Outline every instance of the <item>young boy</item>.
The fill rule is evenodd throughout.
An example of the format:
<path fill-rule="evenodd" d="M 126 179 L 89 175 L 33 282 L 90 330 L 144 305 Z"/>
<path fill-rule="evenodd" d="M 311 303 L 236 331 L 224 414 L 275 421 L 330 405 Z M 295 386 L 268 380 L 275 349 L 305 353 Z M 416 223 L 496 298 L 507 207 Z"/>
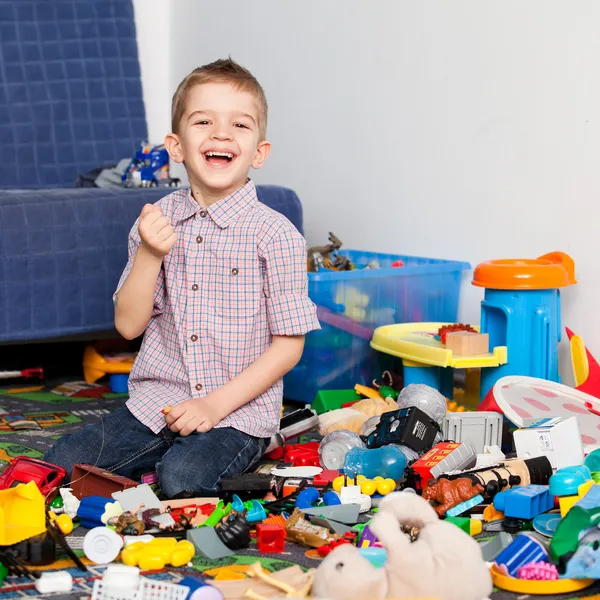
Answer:
<path fill-rule="evenodd" d="M 271 151 L 266 137 L 267 103 L 262 88 L 250 72 L 228 58 L 194 70 L 180 83 L 172 102 L 172 132 L 164 140 L 171 159 L 185 165 L 191 189 L 175 191 L 153 205 L 145 205 L 129 236 L 129 259 L 114 295 L 116 329 L 128 340 L 145 333 L 142 345 L 129 377 L 129 401 L 98 424 L 60 438 L 44 459 L 65 467 L 70 474 L 75 463 L 88 463 L 133 478 L 156 469 L 165 497 L 215 493 L 221 479 L 244 472 L 257 463 L 278 428 L 282 399 L 282 377 L 296 365 L 302 354 L 305 333 L 319 328 L 315 307 L 307 295 L 306 244 L 301 235 L 285 217 L 260 203 L 247 172 L 261 167 Z"/>

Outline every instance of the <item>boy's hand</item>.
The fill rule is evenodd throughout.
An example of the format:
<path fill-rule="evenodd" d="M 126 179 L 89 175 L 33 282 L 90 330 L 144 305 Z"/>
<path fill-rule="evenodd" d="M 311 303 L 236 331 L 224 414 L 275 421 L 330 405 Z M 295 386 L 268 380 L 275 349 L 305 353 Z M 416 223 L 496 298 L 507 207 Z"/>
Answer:
<path fill-rule="evenodd" d="M 180 403 L 172 407 L 165 417 L 168 426 L 171 431 L 178 433 L 182 436 L 186 436 L 194 432 L 199 432 L 203 433 L 207 432 L 220 422 L 221 418 L 218 413 L 217 406 L 218 399 L 209 395 L 201 398 L 193 398 Z"/>
<path fill-rule="evenodd" d="M 157 205 L 149 204 L 145 204 L 141 212 L 138 225 L 138 229 L 142 243 L 152 254 L 159 258 L 161 258 L 169 253 L 177 238 L 177 235 L 167 219 L 162 213 L 161 209 Z"/>

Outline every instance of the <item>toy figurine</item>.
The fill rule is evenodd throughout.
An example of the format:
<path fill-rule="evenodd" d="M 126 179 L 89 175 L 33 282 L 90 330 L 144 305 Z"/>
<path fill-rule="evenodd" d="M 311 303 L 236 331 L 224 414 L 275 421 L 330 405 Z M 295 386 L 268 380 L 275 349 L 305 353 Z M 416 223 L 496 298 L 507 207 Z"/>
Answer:
<path fill-rule="evenodd" d="M 182 514 L 179 522 L 174 525 L 168 526 L 155 520 L 155 517 L 170 512 L 170 508 L 150 508 L 142 511 L 146 506 L 142 504 L 130 511 L 126 511 L 117 517 L 112 517 L 108 519 L 107 524 L 115 527 L 116 532 L 122 535 L 142 535 L 146 531 L 150 529 L 157 528 L 164 531 L 182 531 L 192 527 L 190 518 Z"/>
<path fill-rule="evenodd" d="M 250 526 L 245 517 L 246 510 L 240 513 L 233 511 L 229 515 L 225 516 L 221 522 L 215 526 L 215 531 L 222 542 L 231 550 L 238 550 L 243 548 L 247 548 L 250 544 Z"/>
<path fill-rule="evenodd" d="M 483 492 L 483 486 L 469 478 L 465 477 L 452 480 L 441 478 L 436 481 L 429 483 L 427 487 L 423 490 L 422 497 L 437 504 L 434 508 L 439 516 L 443 516 L 450 509 L 466 501 Z"/>

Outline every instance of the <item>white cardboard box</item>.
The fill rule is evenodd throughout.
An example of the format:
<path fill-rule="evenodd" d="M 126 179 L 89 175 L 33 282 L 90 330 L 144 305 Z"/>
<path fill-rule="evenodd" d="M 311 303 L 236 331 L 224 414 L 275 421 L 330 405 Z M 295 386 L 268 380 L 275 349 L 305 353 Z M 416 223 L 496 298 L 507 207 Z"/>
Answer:
<path fill-rule="evenodd" d="M 514 442 L 518 458 L 526 459 L 541 456 L 547 456 L 553 468 L 559 469 L 564 467 L 583 464 L 584 458 L 582 441 L 576 417 L 556 417 L 543 420 L 514 432 Z"/>

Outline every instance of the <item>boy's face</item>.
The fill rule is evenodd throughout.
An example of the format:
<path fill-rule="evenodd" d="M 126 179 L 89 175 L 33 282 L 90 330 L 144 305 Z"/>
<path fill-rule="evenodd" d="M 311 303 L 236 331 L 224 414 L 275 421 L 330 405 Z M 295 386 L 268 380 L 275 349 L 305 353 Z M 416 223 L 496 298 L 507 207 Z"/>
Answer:
<path fill-rule="evenodd" d="M 265 141 L 259 142 L 258 108 L 254 96 L 249 92 L 240 90 L 228 83 L 208 83 L 194 86 L 189 93 L 185 110 L 179 126 L 179 134 L 169 134 L 165 142 L 171 158 L 177 162 L 184 162 L 193 192 L 200 192 L 203 199 L 210 202 L 229 195 L 243 185 L 246 181 L 250 167 L 260 168 L 270 152 L 270 143 Z"/>

